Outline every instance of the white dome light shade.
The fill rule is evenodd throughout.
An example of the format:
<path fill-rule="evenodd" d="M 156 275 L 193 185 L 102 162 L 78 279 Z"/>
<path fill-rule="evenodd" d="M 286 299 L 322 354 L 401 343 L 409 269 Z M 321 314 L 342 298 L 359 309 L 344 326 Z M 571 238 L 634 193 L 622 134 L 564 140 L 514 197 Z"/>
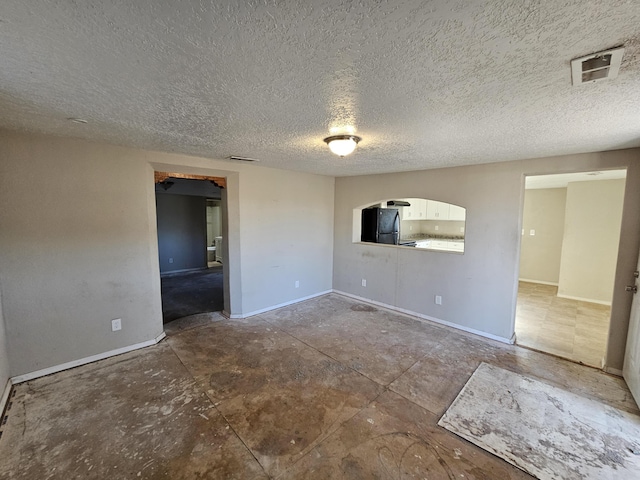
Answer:
<path fill-rule="evenodd" d="M 343 157 L 353 152 L 361 138 L 353 135 L 336 135 L 323 139 L 327 144 L 332 152 L 337 155 Z"/>

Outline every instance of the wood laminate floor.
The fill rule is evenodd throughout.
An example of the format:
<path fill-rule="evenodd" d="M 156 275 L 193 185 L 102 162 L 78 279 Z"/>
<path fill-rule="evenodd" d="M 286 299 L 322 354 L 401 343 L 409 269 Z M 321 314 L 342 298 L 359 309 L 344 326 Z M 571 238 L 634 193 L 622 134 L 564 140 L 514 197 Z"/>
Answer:
<path fill-rule="evenodd" d="M 518 344 L 524 346 L 552 354 L 594 367 L 601 368 L 603 358 L 606 352 L 606 344 L 609 332 L 610 310 L 609 306 L 557 297 L 557 287 L 520 281 L 519 287 L 515 329 Z"/>
<path fill-rule="evenodd" d="M 515 372 L 636 415 L 640 412 L 623 380 L 598 370 L 524 348 L 501 343 L 378 308 L 334 293 L 244 319 L 228 319 L 219 314 L 201 314 L 177 320 L 167 326 L 167 339 L 157 345 L 16 385 L 0 441 L 0 479 L 324 479 L 531 479 L 529 475 L 436 424 L 481 362 Z"/>

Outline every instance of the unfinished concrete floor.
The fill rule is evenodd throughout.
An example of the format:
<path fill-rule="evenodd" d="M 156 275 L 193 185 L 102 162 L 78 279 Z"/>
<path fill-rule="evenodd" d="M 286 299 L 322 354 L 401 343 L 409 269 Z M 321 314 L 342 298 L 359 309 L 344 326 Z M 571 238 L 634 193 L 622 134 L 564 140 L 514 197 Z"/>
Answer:
<path fill-rule="evenodd" d="M 0 479 L 144 478 L 151 479 L 237 478 L 328 479 L 414 478 L 517 479 L 532 477 L 435 424 L 481 361 L 532 377 L 567 390 L 634 413 L 639 411 L 623 381 L 599 371 L 515 346 L 506 345 L 376 308 L 332 294 L 243 320 L 228 320 L 217 314 L 198 315 L 173 322 L 167 340 L 152 347 L 18 385 L 0 443 Z"/>

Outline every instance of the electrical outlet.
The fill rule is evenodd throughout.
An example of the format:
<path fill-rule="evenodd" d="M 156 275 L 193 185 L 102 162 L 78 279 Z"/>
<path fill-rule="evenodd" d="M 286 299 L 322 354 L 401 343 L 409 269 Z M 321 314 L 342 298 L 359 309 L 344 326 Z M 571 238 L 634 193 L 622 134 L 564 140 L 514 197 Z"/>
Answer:
<path fill-rule="evenodd" d="M 460 227 L 460 232 L 463 233 L 464 233 L 464 227 Z"/>
<path fill-rule="evenodd" d="M 172 264 L 174 260 L 173 258 L 169 258 L 168 261 L 168 263 Z"/>
<path fill-rule="evenodd" d="M 412 231 L 412 225 L 410 225 L 409 228 L 410 231 Z"/>
<path fill-rule="evenodd" d="M 299 282 L 297 279 L 295 282 L 295 288 L 299 288 Z"/>
<path fill-rule="evenodd" d="M 438 305 L 442 305 L 442 296 L 438 295 L 436 295 L 435 298 L 435 304 Z"/>
<path fill-rule="evenodd" d="M 122 327 L 121 322 L 122 321 L 119 317 L 118 319 L 113 319 L 111 322 L 112 326 L 112 330 L 113 332 L 121 330 Z"/>
<path fill-rule="evenodd" d="M 535 236 L 535 231 L 536 230 L 532 229 L 530 231 L 530 236 Z"/>
<path fill-rule="evenodd" d="M 366 279 L 362 279 L 361 285 L 363 286 L 361 287 L 366 287 L 367 283 Z"/>
<path fill-rule="evenodd" d="M 524 236 L 525 233 L 525 229 L 522 229 L 522 235 Z"/>
<path fill-rule="evenodd" d="M 436 232 L 437 231 L 439 230 L 439 226 L 437 224 L 435 227 Z"/>

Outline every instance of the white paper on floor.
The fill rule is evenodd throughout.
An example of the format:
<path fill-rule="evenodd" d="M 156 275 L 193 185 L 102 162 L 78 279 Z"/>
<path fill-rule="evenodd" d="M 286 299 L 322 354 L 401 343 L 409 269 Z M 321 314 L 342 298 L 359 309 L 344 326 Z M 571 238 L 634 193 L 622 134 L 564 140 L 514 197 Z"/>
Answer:
<path fill-rule="evenodd" d="M 438 424 L 542 480 L 551 479 L 640 479 L 640 417 L 544 383 L 482 362 Z"/>

